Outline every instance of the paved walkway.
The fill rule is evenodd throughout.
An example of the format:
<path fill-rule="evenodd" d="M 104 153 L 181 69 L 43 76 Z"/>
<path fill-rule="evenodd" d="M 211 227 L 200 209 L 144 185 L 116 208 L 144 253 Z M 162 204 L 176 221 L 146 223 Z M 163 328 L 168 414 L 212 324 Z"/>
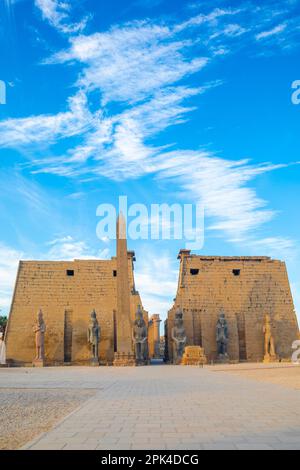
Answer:
<path fill-rule="evenodd" d="M 218 372 L 213 368 L 206 368 L 170 366 L 149 366 L 134 368 L 52 368 L 31 372 L 32 378 L 30 385 L 52 387 L 65 386 L 98 389 L 95 395 L 48 432 L 24 447 L 29 449 L 210 449 L 300 449 L 300 391 L 285 388 L 280 385 L 260 382 L 225 372 Z M 26 382 L 16 374 L 18 385 L 11 374 L 11 383 L 19 387 Z"/>

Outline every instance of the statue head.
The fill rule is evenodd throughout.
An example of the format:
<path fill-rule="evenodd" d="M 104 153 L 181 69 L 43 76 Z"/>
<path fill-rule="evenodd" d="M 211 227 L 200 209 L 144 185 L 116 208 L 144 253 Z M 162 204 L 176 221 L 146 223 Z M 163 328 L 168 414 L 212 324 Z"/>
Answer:
<path fill-rule="evenodd" d="M 136 311 L 136 315 L 135 324 L 139 326 L 139 327 L 144 326 L 145 323 L 142 310 L 140 305 L 138 305 L 138 307 Z"/>
<path fill-rule="evenodd" d="M 95 325 L 97 322 L 97 317 L 95 309 L 94 308 L 90 315 L 91 319 L 91 323 Z"/>
<path fill-rule="evenodd" d="M 270 324 L 271 320 L 271 318 L 269 314 L 266 314 L 265 317 L 265 322 L 268 324 Z"/>
<path fill-rule="evenodd" d="M 226 319 L 225 314 L 223 310 L 221 310 L 219 317 L 218 322 L 222 325 L 226 324 Z"/>
<path fill-rule="evenodd" d="M 40 308 L 37 315 L 37 321 L 39 325 L 43 324 L 44 322 L 42 309 Z"/>
<path fill-rule="evenodd" d="M 182 326 L 183 324 L 183 312 L 181 308 L 179 307 L 177 307 L 177 309 L 175 313 L 175 318 L 174 322 L 176 326 Z"/>

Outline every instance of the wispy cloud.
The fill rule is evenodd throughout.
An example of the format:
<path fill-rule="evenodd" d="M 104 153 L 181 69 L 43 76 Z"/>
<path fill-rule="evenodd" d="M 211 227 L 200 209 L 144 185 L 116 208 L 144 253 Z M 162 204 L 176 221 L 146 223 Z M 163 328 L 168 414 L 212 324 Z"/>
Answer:
<path fill-rule="evenodd" d="M 276 213 L 272 210 L 266 208 L 267 202 L 258 197 L 254 188 L 248 187 L 249 183 L 261 174 L 281 168 L 286 165 L 274 165 L 270 164 L 256 165 L 251 164 L 248 160 L 232 161 L 219 158 L 207 152 L 184 151 L 170 153 L 160 164 L 159 178 L 168 178 L 179 181 L 185 190 L 203 205 L 206 216 L 213 218 L 207 229 L 220 232 L 231 240 L 233 236 L 245 239 L 260 226 L 273 218 Z M 193 168 L 192 173 L 189 168 Z M 186 165 L 189 160 L 189 166 Z"/>
<path fill-rule="evenodd" d="M 215 26 L 217 24 L 218 20 L 236 15 L 242 11 L 240 8 L 216 8 L 206 15 L 202 13 L 198 15 L 192 17 L 186 21 L 175 26 L 175 32 L 179 32 L 188 28 L 192 27 L 196 27 L 200 25 L 206 24 Z"/>
<path fill-rule="evenodd" d="M 286 261 L 292 262 L 299 253 L 296 242 L 290 238 L 286 237 L 274 236 L 270 236 L 268 237 L 264 237 L 260 239 L 243 239 L 239 240 L 238 238 L 233 239 L 232 241 L 237 244 L 241 243 L 246 249 L 250 250 L 251 254 L 259 254 L 276 258 L 284 259 Z"/>
<path fill-rule="evenodd" d="M 295 246 L 295 242 L 292 240 L 288 238 L 278 237 L 268 237 L 260 240 L 256 240 L 252 242 L 252 246 L 259 247 L 263 247 L 265 250 L 266 248 L 271 252 L 277 251 L 281 252 L 284 250 L 293 250 L 294 253 Z"/>
<path fill-rule="evenodd" d="M 108 248 L 98 251 L 92 248 L 84 241 L 74 239 L 71 235 L 61 237 L 57 238 L 47 243 L 49 248 L 44 255 L 45 259 L 56 261 L 64 260 L 67 261 L 71 261 L 75 259 L 106 259 L 109 255 L 109 250 Z"/>
<path fill-rule="evenodd" d="M 81 35 L 71 39 L 71 46 L 69 50 L 58 53 L 47 61 L 51 63 L 59 63 L 77 60 L 84 65 L 83 72 L 78 80 L 77 85 L 87 90 L 101 90 L 102 100 L 103 105 L 113 101 L 134 103 L 148 97 L 156 91 L 202 69 L 209 60 L 205 57 L 199 57 L 187 59 L 187 51 L 191 48 L 192 42 L 188 40 L 176 40 L 172 31 L 168 26 L 158 25 L 147 22 L 136 22 L 122 27 L 116 27 L 105 33 L 98 33 L 88 36 Z"/>
<path fill-rule="evenodd" d="M 70 18 L 71 4 L 66 1 L 56 0 L 34 0 L 37 8 L 41 11 L 43 19 L 49 22 L 49 24 L 55 28 L 60 32 L 68 34 L 73 33 L 77 33 L 81 31 L 85 28 L 88 21 L 89 17 L 83 18 L 80 22 L 74 23 L 70 22 Z"/>
<path fill-rule="evenodd" d="M 87 105 L 87 96 L 83 92 L 79 91 L 75 95 L 69 98 L 67 106 L 67 111 L 52 115 L 44 115 L 32 116 L 25 118 L 9 119 L 0 122 L 0 132 L 1 138 L 0 147 L 13 148 L 44 143 L 48 145 L 56 143 L 58 139 L 84 134 L 93 124 L 93 122 L 98 116 L 97 114 L 93 115 L 90 112 Z"/>
<path fill-rule="evenodd" d="M 287 27 L 287 24 L 284 23 L 276 26 L 270 30 L 266 31 L 263 31 L 259 33 L 255 36 L 256 40 L 260 40 L 268 38 L 271 36 L 277 35 L 282 33 Z"/>

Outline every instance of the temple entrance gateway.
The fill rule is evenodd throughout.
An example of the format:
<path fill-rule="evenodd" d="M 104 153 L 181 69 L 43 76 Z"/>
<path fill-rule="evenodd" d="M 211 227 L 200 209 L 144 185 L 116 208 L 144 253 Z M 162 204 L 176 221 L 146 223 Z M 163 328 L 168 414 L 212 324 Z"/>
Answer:
<path fill-rule="evenodd" d="M 173 306 L 166 316 L 164 336 L 160 336 L 160 318 L 158 314 L 149 315 L 135 286 L 134 271 L 135 253 L 127 249 L 125 218 L 120 214 L 117 223 L 117 254 L 108 260 L 84 259 L 69 261 L 20 261 L 12 304 L 5 338 L 8 365 L 30 365 L 37 354 L 33 326 L 38 309 L 42 310 L 47 329 L 42 333 L 45 338 L 45 357 L 38 363 L 43 365 L 66 364 L 131 366 L 148 364 L 150 359 L 159 359 L 163 356 L 166 363 L 180 364 L 184 363 L 188 365 L 205 357 L 208 363 L 222 360 L 227 362 L 291 360 L 291 346 L 298 337 L 299 331 L 285 263 L 268 257 L 230 257 L 194 255 L 188 250 L 181 250 L 178 257 L 180 262 L 177 291 Z M 91 317 L 91 312 L 95 312 L 99 326 L 99 343 L 87 339 L 87 331 Z"/>

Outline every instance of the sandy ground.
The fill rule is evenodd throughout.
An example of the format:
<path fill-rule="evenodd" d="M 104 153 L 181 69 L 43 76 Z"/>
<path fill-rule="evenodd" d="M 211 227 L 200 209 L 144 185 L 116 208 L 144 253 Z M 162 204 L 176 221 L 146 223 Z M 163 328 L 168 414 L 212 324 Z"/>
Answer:
<path fill-rule="evenodd" d="M 207 367 L 213 372 L 225 372 L 229 374 L 232 374 L 247 378 L 260 382 L 266 382 L 280 385 L 286 388 L 297 390 L 300 390 L 300 365 L 277 363 L 272 364 L 241 364 L 221 366 L 215 366 Z"/>
<path fill-rule="evenodd" d="M 54 390 L 38 389 L 10 389 L 0 388 L 0 450 L 9 450 L 16 449 L 32 439 L 37 435 L 52 428 L 54 424 L 75 409 L 82 403 L 95 394 L 95 392 L 90 390 L 72 390 L 58 389 Z"/>

